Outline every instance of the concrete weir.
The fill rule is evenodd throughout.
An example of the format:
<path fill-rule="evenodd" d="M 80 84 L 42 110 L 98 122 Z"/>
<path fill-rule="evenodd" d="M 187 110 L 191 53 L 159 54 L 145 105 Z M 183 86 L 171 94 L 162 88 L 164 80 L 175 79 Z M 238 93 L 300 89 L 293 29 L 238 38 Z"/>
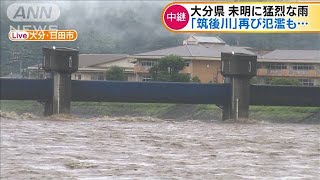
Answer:
<path fill-rule="evenodd" d="M 71 99 L 71 73 L 78 71 L 79 52 L 76 50 L 68 48 L 58 48 L 52 47 L 54 48 L 43 48 L 43 69 L 47 72 L 52 73 L 53 82 L 53 93 L 52 97 L 45 104 L 45 115 L 49 115 L 63 113 L 70 113 Z"/>
<path fill-rule="evenodd" d="M 257 57 L 251 55 L 235 53 L 221 53 L 222 61 L 221 59 L 222 74 L 226 77 L 225 83 L 231 84 L 231 98 L 223 104 L 223 120 L 229 119 L 248 118 L 248 114 L 250 101 L 250 78 L 256 75 L 256 69 Z M 43 48 L 44 59 L 43 60 L 43 69 L 47 72 L 52 73 L 53 82 L 53 96 L 45 103 L 45 115 L 49 115 L 63 113 L 70 113 L 70 108 L 72 97 L 71 84 L 71 73 L 78 71 L 78 65 L 79 55 L 77 50 L 66 48 Z M 150 101 L 150 99 L 154 99 L 157 95 L 156 94 L 148 98 L 148 94 L 144 94 L 145 97 L 140 98 L 135 101 L 133 101 L 133 96 L 126 99 L 129 102 L 139 102 L 141 98 L 146 102 Z M 96 89 L 103 84 L 100 83 L 95 85 Z M 177 103 L 182 100 L 178 99 L 172 103 Z M 104 92 L 97 99 L 104 97 Z M 140 90 L 135 94 L 140 94 L 141 90 Z M 149 84 L 156 87 L 156 84 Z M 103 91 L 106 89 L 101 87 Z M 160 92 L 158 96 L 162 96 Z M 126 86 L 129 87 L 130 83 Z M 174 95 L 175 91 L 171 94 Z M 85 95 L 85 92 L 81 93 Z M 159 100 L 155 102 L 161 102 Z"/>
<path fill-rule="evenodd" d="M 79 55 L 79 51 L 68 48 L 43 48 L 43 69 L 52 76 L 47 79 L 22 79 L 0 78 L 1 96 L 1 100 L 33 100 L 45 102 L 45 116 L 62 113 L 70 113 L 70 109 L 71 101 L 92 102 L 118 102 L 141 103 L 160 103 L 193 104 L 215 104 L 223 107 L 223 120 L 234 119 L 248 118 L 249 105 L 291 106 L 320 107 L 320 87 L 282 86 L 254 85 L 250 85 L 250 78 L 256 75 L 256 71 L 257 57 L 252 55 L 233 53 L 221 53 L 221 72 L 225 79 L 225 84 L 219 84 L 184 83 L 172 82 L 135 82 L 113 81 L 93 81 L 71 80 L 71 73 L 78 71 Z"/>
<path fill-rule="evenodd" d="M 250 78 L 256 75 L 257 56 L 250 55 L 238 53 L 221 53 L 221 64 L 222 74 L 225 78 L 225 83 L 230 83 L 232 87 L 232 94 L 229 103 L 223 106 L 223 120 L 231 119 L 248 118 L 249 116 L 250 94 Z"/>

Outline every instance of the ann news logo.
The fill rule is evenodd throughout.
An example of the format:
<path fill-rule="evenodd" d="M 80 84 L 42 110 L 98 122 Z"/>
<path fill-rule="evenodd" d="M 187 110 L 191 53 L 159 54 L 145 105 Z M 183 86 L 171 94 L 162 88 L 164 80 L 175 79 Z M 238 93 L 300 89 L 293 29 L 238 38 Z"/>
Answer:
<path fill-rule="evenodd" d="M 14 3 L 8 6 L 7 11 L 7 15 L 10 20 L 14 22 L 14 25 L 10 25 L 10 30 L 8 34 L 8 38 L 12 41 L 75 41 L 77 38 L 77 32 L 74 30 L 58 30 L 58 26 L 50 23 L 55 21 L 59 18 L 60 14 L 60 10 L 59 6 L 53 3 L 42 3 Z"/>
<path fill-rule="evenodd" d="M 54 29 L 58 29 L 58 26 L 54 25 L 24 24 L 26 23 L 35 23 L 44 22 L 42 23 L 52 22 L 56 21 L 60 16 L 60 10 L 59 6 L 53 3 L 14 3 L 10 5 L 9 5 L 7 9 L 7 16 L 11 21 L 16 22 L 23 23 L 23 24 L 19 24 L 14 26 L 10 24 L 10 30 L 31 30 L 31 29 L 35 30 Z"/>

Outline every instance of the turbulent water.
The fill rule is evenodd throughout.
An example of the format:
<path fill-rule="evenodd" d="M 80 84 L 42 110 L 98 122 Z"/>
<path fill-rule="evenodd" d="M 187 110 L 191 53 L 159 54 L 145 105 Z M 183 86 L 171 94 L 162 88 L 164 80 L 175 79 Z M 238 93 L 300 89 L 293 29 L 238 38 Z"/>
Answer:
<path fill-rule="evenodd" d="M 1 179 L 135 179 L 269 179 L 320 179 L 319 130 L 319 125 L 256 123 L 229 123 L 194 121 L 173 122 L 150 118 L 132 118 L 128 117 L 118 118 L 103 117 L 99 118 L 81 119 L 73 117 L 61 117 L 41 118 L 30 115 L 18 116 L 2 115 L 1 122 Z"/>

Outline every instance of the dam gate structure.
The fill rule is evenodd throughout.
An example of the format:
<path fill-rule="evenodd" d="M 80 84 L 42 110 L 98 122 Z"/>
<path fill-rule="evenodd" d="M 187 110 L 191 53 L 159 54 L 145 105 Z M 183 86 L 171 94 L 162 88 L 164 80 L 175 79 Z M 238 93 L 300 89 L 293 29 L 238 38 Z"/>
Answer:
<path fill-rule="evenodd" d="M 256 75 L 256 71 L 257 57 L 252 55 L 233 53 L 222 53 L 221 68 L 221 72 L 225 79 L 225 83 L 221 84 L 211 84 L 168 82 L 135 82 L 113 81 L 95 81 L 71 80 L 71 74 L 78 70 L 79 58 L 79 52 L 73 49 L 60 47 L 62 48 L 43 48 L 43 69 L 48 73 L 52 74 L 52 78 L 44 79 L 20 79 L 0 78 L 1 92 L 1 100 L 32 100 L 44 102 L 44 113 L 46 116 L 63 113 L 70 113 L 71 101 L 92 102 L 117 102 L 140 103 L 160 103 L 195 104 L 216 104 L 223 109 L 222 120 L 232 119 L 249 118 L 249 105 L 255 105 L 282 106 L 320 106 L 320 87 L 282 86 L 250 85 L 250 79 Z"/>

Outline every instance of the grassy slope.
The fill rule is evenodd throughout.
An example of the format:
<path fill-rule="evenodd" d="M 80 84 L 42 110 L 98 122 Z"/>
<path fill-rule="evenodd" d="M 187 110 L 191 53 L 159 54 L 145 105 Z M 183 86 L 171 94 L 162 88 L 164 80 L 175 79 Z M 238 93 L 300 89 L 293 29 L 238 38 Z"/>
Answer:
<path fill-rule="evenodd" d="M 16 101 L 18 100 L 12 101 L 8 101 L 2 100 L 1 102 L 0 100 L 1 110 L 1 111 L 10 112 L 16 112 L 17 114 L 21 114 L 25 112 L 34 113 L 32 114 L 40 115 L 42 114 L 44 109 L 43 110 L 43 105 L 35 101 Z"/>
<path fill-rule="evenodd" d="M 221 117 L 221 109 L 214 105 L 187 105 L 165 104 L 147 104 L 143 103 L 139 104 L 133 103 L 108 103 L 86 102 L 72 102 L 72 113 L 76 114 L 92 116 L 97 115 L 122 116 L 126 115 L 133 116 L 149 116 L 161 118 L 178 119 L 202 119 L 207 120 L 214 119 L 219 120 Z M 250 106 L 250 118 L 260 120 L 281 121 L 285 122 L 288 121 L 295 122 L 303 120 L 311 116 L 316 113 L 320 113 L 320 107 L 286 107 L 264 106 Z M 43 111 L 43 107 L 40 103 L 32 101 L 1 101 L 1 111 L 13 111 L 19 114 L 26 112 L 29 112 L 37 115 L 41 115 Z"/>
<path fill-rule="evenodd" d="M 292 121 L 296 122 L 304 120 L 317 113 L 320 113 L 320 107 L 298 107 L 278 106 L 251 106 L 250 109 L 250 117 L 254 119 L 261 119 L 275 121 L 273 120 L 282 121 Z"/>

